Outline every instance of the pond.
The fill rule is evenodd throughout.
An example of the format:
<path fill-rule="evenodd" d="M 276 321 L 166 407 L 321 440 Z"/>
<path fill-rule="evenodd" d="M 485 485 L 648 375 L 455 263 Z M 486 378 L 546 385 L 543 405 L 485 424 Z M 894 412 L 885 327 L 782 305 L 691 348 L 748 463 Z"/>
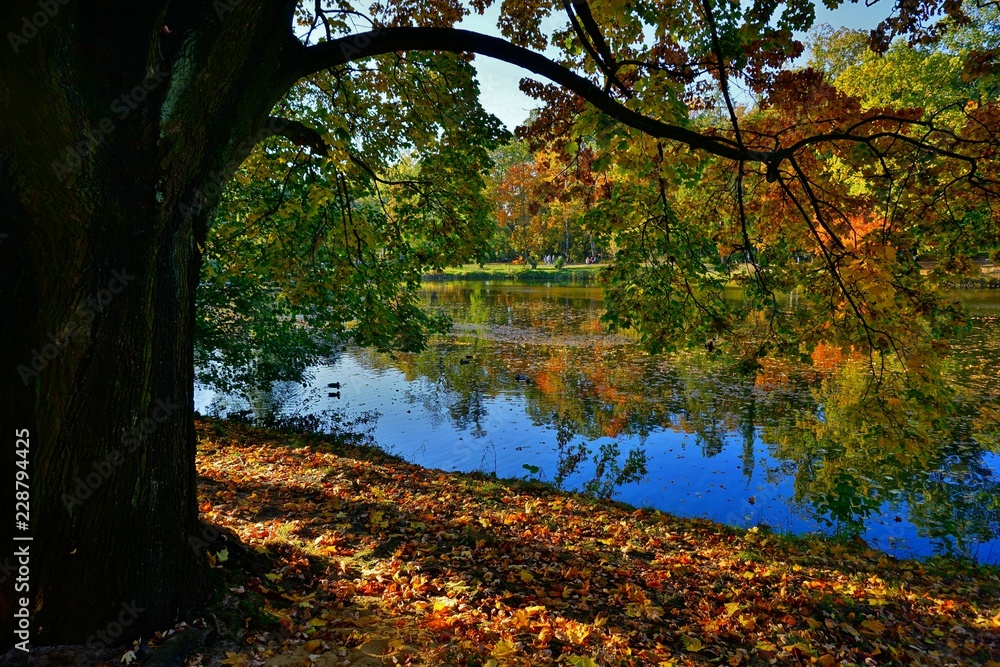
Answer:
<path fill-rule="evenodd" d="M 428 304 L 447 313 L 456 321 L 453 333 L 440 337 L 423 353 L 390 355 L 350 347 L 330 364 L 314 368 L 310 386 L 278 386 L 278 410 L 290 414 L 337 410 L 350 415 L 379 412 L 373 436 L 383 448 L 425 467 L 554 480 L 582 445 L 594 455 L 561 481 L 566 488 L 583 488 L 595 478 L 595 460 L 604 451 L 603 481 L 609 479 L 633 449 L 645 452 L 648 473 L 641 479 L 616 486 L 613 497 L 631 504 L 746 527 L 762 524 L 783 532 L 822 532 L 861 539 L 896 556 L 961 555 L 986 563 L 1000 563 L 1000 293 L 991 290 L 961 293 L 975 318 L 972 332 L 955 346 L 946 370 L 959 391 L 958 410 L 926 442 L 877 443 L 857 435 L 865 430 L 831 405 L 846 400 L 806 374 L 775 366 L 754 377 L 742 376 L 705 351 L 656 356 L 645 354 L 629 337 L 606 334 L 599 319 L 604 310 L 602 291 L 598 287 L 445 282 L 425 286 Z M 248 407 L 202 387 L 196 389 L 196 410 L 219 413 Z M 328 396 L 328 383 L 340 383 L 335 396 Z"/>

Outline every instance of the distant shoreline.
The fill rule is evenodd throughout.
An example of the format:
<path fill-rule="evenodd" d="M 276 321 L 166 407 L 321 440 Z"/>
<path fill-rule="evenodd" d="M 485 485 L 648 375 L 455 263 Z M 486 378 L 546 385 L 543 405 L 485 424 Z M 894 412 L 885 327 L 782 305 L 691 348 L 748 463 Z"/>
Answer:
<path fill-rule="evenodd" d="M 530 284 L 551 283 L 582 285 L 599 285 L 599 271 L 609 265 L 605 263 L 593 265 L 568 265 L 558 269 L 553 266 L 541 265 L 534 269 L 529 266 L 500 263 L 482 265 L 465 265 L 461 267 L 449 267 L 440 272 L 425 273 L 422 277 L 422 282 L 477 281 L 505 281 Z M 993 266 L 985 267 L 981 276 L 948 285 L 952 289 L 1000 289 L 1000 272 Z"/>
<path fill-rule="evenodd" d="M 553 266 L 540 265 L 535 269 L 525 265 L 503 264 L 487 264 L 481 267 L 477 265 L 467 265 L 460 267 L 450 267 L 441 272 L 427 273 L 422 276 L 423 282 L 438 282 L 467 280 L 472 281 L 491 280 L 527 283 L 544 283 L 549 282 L 569 284 L 589 285 L 598 283 L 598 272 L 608 264 L 584 265 L 569 265 L 558 269 Z"/>

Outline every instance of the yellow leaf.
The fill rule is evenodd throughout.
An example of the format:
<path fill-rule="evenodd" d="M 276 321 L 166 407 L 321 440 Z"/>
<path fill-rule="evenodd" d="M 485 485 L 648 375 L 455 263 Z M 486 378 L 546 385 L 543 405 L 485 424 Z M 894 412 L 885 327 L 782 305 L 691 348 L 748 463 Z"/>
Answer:
<path fill-rule="evenodd" d="M 818 658 L 818 664 L 822 667 L 832 667 L 837 664 L 837 660 L 833 656 L 829 654 L 825 654 Z"/>
<path fill-rule="evenodd" d="M 600 665 L 593 659 L 587 656 L 568 656 L 565 660 L 576 667 L 600 667 Z"/>
<path fill-rule="evenodd" d="M 683 636 L 682 640 L 686 650 L 693 652 L 697 652 L 701 650 L 704 646 L 700 639 L 696 637 Z"/>
<path fill-rule="evenodd" d="M 530 583 L 533 579 L 533 575 L 525 569 L 521 569 L 520 572 L 520 578 L 526 583 Z"/>
<path fill-rule="evenodd" d="M 885 629 L 885 625 L 879 621 L 875 620 L 866 620 L 861 623 L 861 626 L 877 634 L 881 634 Z"/>
<path fill-rule="evenodd" d="M 582 644 L 590 634 L 589 629 L 581 623 L 570 621 L 566 627 L 566 635 L 573 644 Z"/>
<path fill-rule="evenodd" d="M 513 643 L 506 640 L 504 640 L 497 643 L 491 653 L 491 655 L 497 658 L 502 658 L 509 655 L 515 651 L 515 647 Z"/>
<path fill-rule="evenodd" d="M 433 604 L 433 611 L 436 612 L 440 611 L 443 609 L 452 607 L 456 604 L 455 600 L 448 598 L 436 598 Z"/>
<path fill-rule="evenodd" d="M 242 654 L 226 651 L 226 658 L 220 662 L 224 665 L 228 665 L 232 667 L 246 667 L 248 664 L 247 658 Z"/>
<path fill-rule="evenodd" d="M 642 611 L 646 617 L 654 621 L 660 619 L 662 616 L 664 611 L 662 607 L 656 606 L 648 602 L 646 602 L 642 607 Z"/>
<path fill-rule="evenodd" d="M 735 602 L 732 602 L 725 605 L 726 612 L 728 616 L 732 616 L 734 614 L 739 611 L 740 607 L 739 603 Z"/>

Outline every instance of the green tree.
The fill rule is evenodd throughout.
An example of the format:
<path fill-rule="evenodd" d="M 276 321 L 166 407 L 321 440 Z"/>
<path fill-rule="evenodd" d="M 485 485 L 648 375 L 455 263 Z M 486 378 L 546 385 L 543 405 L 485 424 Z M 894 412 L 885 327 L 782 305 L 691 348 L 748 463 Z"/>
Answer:
<path fill-rule="evenodd" d="M 482 114 L 471 69 L 466 63 L 439 57 L 433 69 L 450 74 L 424 83 L 423 94 L 452 98 L 453 114 L 428 113 L 418 96 L 392 89 L 375 99 L 357 100 L 336 87 L 333 75 L 318 75 L 296 87 L 283 103 L 289 116 L 308 117 L 309 125 L 287 119 L 285 136 L 269 139 L 247 159 L 224 194 L 206 242 L 194 343 L 200 379 L 226 391 L 264 387 L 278 380 L 300 380 L 306 367 L 344 342 L 406 351 L 422 349 L 428 333 L 444 330 L 447 318 L 433 317 L 419 307 L 416 291 L 423 272 L 482 258 L 492 227 L 480 172 L 490 164 L 488 152 L 504 134 L 496 120 Z M 382 72 L 368 72 L 372 86 L 383 88 L 388 80 L 417 76 L 410 69 L 428 66 L 428 58 L 381 60 Z M 393 134 L 380 118 L 390 113 L 407 115 L 403 131 Z M 407 150 L 400 156 L 385 150 L 393 141 Z M 287 137 L 310 144 L 304 148 L 289 141 Z"/>
<path fill-rule="evenodd" d="M 996 101 L 1000 91 L 992 77 L 970 77 L 962 71 L 973 52 L 989 52 L 1000 46 L 1000 10 L 990 6 L 973 10 L 974 20 L 967 25 L 954 25 L 940 42 L 925 45 L 908 43 L 901 39 L 894 41 L 885 53 L 877 53 L 870 48 L 866 34 L 860 31 L 843 29 L 834 30 L 828 26 L 813 32 L 809 65 L 823 72 L 842 91 L 861 100 L 868 107 L 920 108 L 930 115 L 952 108 L 957 112 L 969 102 L 982 103 Z"/>

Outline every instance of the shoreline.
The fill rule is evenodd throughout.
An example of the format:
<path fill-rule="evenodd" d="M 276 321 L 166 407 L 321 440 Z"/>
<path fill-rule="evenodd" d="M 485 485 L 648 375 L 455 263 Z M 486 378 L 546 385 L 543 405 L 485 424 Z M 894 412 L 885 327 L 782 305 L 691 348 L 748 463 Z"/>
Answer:
<path fill-rule="evenodd" d="M 464 265 L 460 267 L 450 267 L 438 272 L 424 273 L 420 280 L 425 283 L 463 281 L 477 282 L 482 281 L 502 281 L 527 284 L 555 283 L 588 286 L 600 286 L 599 272 L 610 265 L 606 263 L 587 265 L 567 265 L 560 269 L 550 266 L 541 265 L 534 269 L 527 265 L 495 263 L 485 265 L 481 268 L 477 265 Z M 947 289 L 962 290 L 982 290 L 1000 289 L 1000 276 L 996 270 L 990 269 L 981 276 L 958 283 L 946 283 Z"/>
<path fill-rule="evenodd" d="M 477 265 L 467 265 L 460 267 L 450 267 L 441 272 L 427 273 L 422 275 L 422 282 L 475 281 L 503 281 L 534 284 L 550 282 L 564 284 L 599 285 L 598 272 L 608 264 L 584 265 L 568 265 L 560 269 L 550 266 L 541 265 L 534 269 L 527 265 L 497 264 L 486 264 L 482 269 Z"/>
<path fill-rule="evenodd" d="M 203 518 L 234 532 L 248 549 L 273 559 L 259 601 L 267 618 L 273 617 L 293 635 L 264 629 L 258 638 L 281 654 L 326 646 L 359 659 L 367 648 L 412 664 L 678 664 L 855 664 L 860 663 L 989 664 L 1000 659 L 1000 568 L 944 558 L 900 560 L 859 543 L 843 543 L 826 537 L 785 535 L 758 528 L 746 530 L 562 492 L 540 483 L 421 468 L 367 446 L 360 448 L 330 436 L 272 431 L 200 418 L 198 461 Z M 349 610 L 369 619 L 363 626 L 342 623 Z M 287 603 L 314 594 L 307 608 Z"/>

